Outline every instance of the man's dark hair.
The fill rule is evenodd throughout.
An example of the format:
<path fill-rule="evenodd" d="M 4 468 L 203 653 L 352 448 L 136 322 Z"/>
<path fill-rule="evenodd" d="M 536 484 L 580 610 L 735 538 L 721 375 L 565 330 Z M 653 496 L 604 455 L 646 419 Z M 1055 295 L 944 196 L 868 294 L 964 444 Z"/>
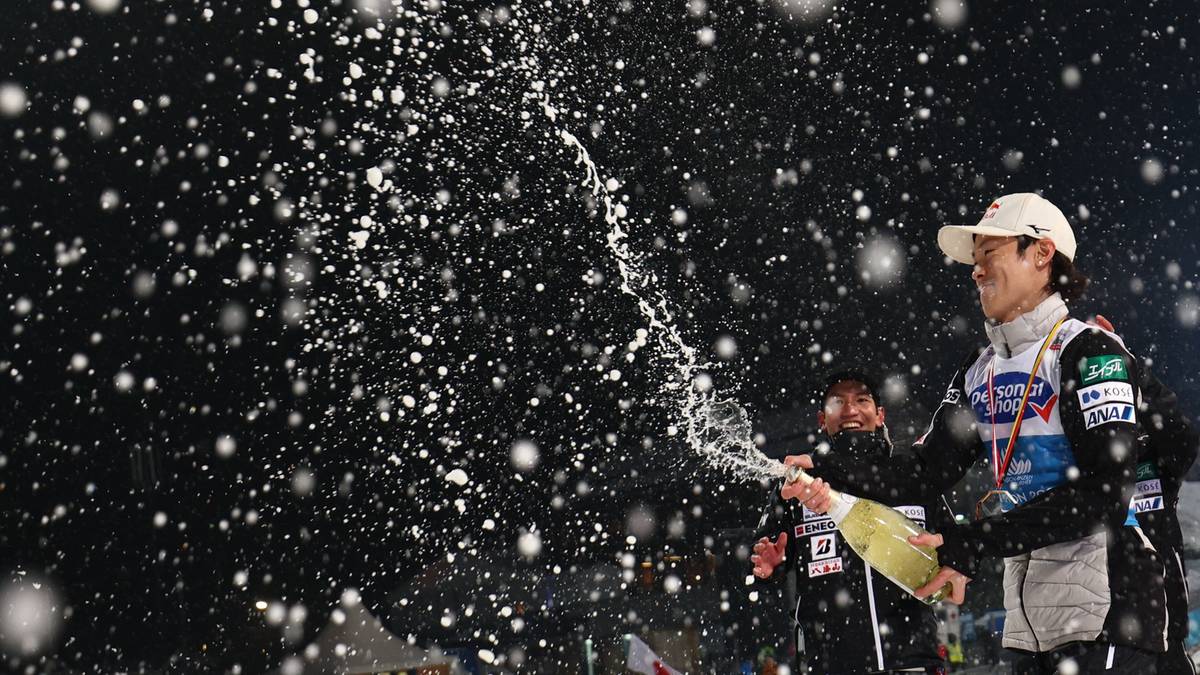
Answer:
<path fill-rule="evenodd" d="M 823 407 L 830 391 L 838 384 L 845 381 L 854 381 L 862 383 L 877 405 L 879 405 L 879 398 L 877 394 L 879 390 L 878 381 L 867 369 L 857 365 L 848 365 L 834 370 L 827 374 L 821 382 L 819 391 L 820 395 L 818 405 Z"/>
<path fill-rule="evenodd" d="M 1090 282 L 1088 278 L 1076 268 L 1073 262 L 1062 253 L 1056 250 L 1052 259 L 1048 287 L 1051 292 L 1059 293 L 1064 300 L 1069 301 L 1077 299 L 1083 295 Z M 1023 254 L 1028 247 L 1038 240 L 1026 234 L 1018 237 L 1018 253 Z"/>
<path fill-rule="evenodd" d="M 1051 261 L 1049 281 L 1047 287 L 1052 293 L 1059 293 L 1065 302 L 1080 298 L 1084 293 L 1090 282 L 1089 278 L 1077 269 L 1072 261 L 1057 249 Z M 1017 236 L 1017 253 L 1023 255 L 1026 249 L 1035 242 L 1036 238 L 1026 235 Z M 980 235 L 972 235 L 973 240 Z"/>

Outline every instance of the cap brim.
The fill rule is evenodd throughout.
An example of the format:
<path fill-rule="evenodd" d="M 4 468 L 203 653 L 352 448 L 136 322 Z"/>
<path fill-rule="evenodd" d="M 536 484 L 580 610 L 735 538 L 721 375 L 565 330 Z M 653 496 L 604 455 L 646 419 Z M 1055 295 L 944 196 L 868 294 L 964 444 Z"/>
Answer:
<path fill-rule="evenodd" d="M 948 225 L 939 229 L 937 237 L 937 243 L 944 254 L 958 262 L 970 265 L 974 265 L 974 235 L 980 235 L 1014 237 L 1020 234 L 1007 229 L 984 225 Z"/>

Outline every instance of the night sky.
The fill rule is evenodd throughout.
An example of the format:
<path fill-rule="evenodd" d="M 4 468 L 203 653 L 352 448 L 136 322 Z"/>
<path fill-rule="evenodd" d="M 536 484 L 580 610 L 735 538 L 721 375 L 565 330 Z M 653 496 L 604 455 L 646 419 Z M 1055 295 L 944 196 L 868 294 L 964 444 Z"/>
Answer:
<path fill-rule="evenodd" d="M 1197 251 L 1197 17 L 1192 3 L 1142 3 L 1124 10 L 1055 3 L 730 1 L 395 2 L 30 0 L 9 7 L 0 44 L 0 513 L 0 567 L 9 592 L 53 589 L 56 633 L 29 649 L 0 634 L 9 666 L 59 664 L 79 670 L 265 671 L 309 641 L 350 588 L 381 617 L 418 617 L 394 632 L 501 652 L 577 631 L 545 618 L 472 636 L 460 608 L 475 602 L 474 565 L 496 559 L 534 580 L 605 565 L 711 556 L 737 566 L 736 531 L 755 526 L 768 486 L 709 466 L 669 427 L 681 423 L 664 386 L 673 372 L 606 249 L 604 206 L 560 132 L 577 136 L 625 213 L 627 240 L 720 392 L 741 401 L 769 444 L 781 420 L 811 422 L 818 378 L 841 361 L 868 363 L 889 380 L 889 422 L 898 441 L 911 442 L 967 351 L 984 339 L 968 268 L 942 258 L 933 237 L 940 224 L 973 224 L 995 195 L 1036 190 L 1063 209 L 1081 241 L 1077 263 L 1094 285 L 1074 314 L 1105 313 L 1194 415 L 1200 411 L 1200 255 Z M 406 588 L 443 585 L 423 611 L 397 609 Z M 749 589 L 732 576 L 725 591 L 745 613 Z M 749 648 L 762 636 L 726 625 L 728 639 Z"/>

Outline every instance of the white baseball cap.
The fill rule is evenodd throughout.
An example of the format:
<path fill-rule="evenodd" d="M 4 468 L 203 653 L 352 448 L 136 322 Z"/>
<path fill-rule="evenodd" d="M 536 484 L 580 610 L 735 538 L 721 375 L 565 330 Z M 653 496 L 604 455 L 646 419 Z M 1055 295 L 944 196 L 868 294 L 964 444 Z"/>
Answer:
<path fill-rule="evenodd" d="M 957 225 L 943 226 L 938 232 L 937 239 L 939 247 L 949 257 L 961 263 L 974 265 L 974 235 L 1006 236 L 1029 236 L 1036 239 L 1048 239 L 1054 242 L 1057 250 L 1073 261 L 1077 246 L 1073 230 L 1063 214 L 1055 205 L 1034 193 L 1015 193 L 996 198 L 987 209 L 978 223 L 973 226 Z"/>

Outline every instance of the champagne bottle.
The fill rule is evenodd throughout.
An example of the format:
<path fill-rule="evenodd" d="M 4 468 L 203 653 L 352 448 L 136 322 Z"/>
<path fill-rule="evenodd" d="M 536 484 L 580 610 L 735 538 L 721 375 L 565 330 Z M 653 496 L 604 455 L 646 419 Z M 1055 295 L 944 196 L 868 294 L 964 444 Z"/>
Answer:
<path fill-rule="evenodd" d="M 853 550 L 874 569 L 910 594 L 930 581 L 940 569 L 935 549 L 927 546 L 915 546 L 908 541 L 908 537 L 926 533 L 924 529 L 899 511 L 874 501 L 831 490 L 832 504 L 828 514 Z M 815 480 L 800 467 L 788 466 L 786 473 L 787 482 L 800 481 L 806 485 Z M 931 605 L 942 600 L 950 594 L 952 585 L 948 584 L 922 601 Z"/>

